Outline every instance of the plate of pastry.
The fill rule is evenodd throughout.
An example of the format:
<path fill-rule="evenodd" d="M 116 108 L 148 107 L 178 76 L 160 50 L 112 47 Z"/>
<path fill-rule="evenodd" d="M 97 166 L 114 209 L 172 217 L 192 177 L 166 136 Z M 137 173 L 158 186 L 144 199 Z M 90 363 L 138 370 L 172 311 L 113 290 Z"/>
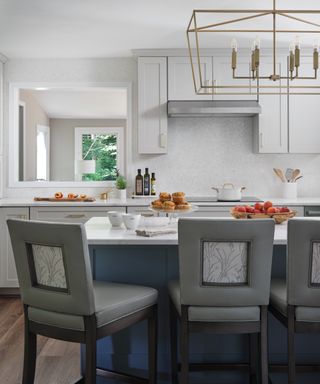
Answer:
<path fill-rule="evenodd" d="M 174 214 L 177 213 L 189 213 L 197 210 L 197 207 L 188 202 L 185 196 L 185 192 L 175 192 L 171 194 L 167 192 L 160 192 L 159 198 L 151 202 L 150 209 L 155 212 L 159 212 L 170 213 Z"/>

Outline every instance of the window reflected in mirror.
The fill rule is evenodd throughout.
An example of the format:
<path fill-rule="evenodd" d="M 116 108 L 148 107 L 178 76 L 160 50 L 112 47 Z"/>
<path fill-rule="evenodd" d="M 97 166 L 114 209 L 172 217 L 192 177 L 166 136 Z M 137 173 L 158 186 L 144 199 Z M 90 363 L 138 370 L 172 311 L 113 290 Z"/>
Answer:
<path fill-rule="evenodd" d="M 102 127 L 98 128 L 92 127 L 90 128 L 75 128 L 75 149 L 76 179 L 84 181 L 114 181 L 117 176 L 117 169 L 122 166 L 120 154 L 123 152 L 123 137 L 122 128 Z"/>
<path fill-rule="evenodd" d="M 126 135 L 127 117 L 127 88 L 84 87 L 64 88 L 57 87 L 49 88 L 26 87 L 14 89 L 14 108 L 16 116 L 15 131 L 15 146 L 18 150 L 14 162 L 15 181 L 98 181 L 113 182 L 116 178 L 116 170 L 124 171 L 125 147 L 124 143 Z"/>

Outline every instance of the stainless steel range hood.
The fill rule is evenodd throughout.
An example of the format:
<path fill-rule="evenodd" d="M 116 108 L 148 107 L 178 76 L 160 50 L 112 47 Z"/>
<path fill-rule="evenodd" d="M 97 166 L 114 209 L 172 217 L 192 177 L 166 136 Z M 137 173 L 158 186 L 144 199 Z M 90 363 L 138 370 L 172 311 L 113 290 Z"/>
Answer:
<path fill-rule="evenodd" d="M 204 101 L 168 101 L 168 117 L 208 117 L 212 116 L 223 117 L 250 116 L 261 114 L 261 107 L 257 101 L 244 101 L 240 100 L 236 101 L 212 101 L 208 100 Z"/>

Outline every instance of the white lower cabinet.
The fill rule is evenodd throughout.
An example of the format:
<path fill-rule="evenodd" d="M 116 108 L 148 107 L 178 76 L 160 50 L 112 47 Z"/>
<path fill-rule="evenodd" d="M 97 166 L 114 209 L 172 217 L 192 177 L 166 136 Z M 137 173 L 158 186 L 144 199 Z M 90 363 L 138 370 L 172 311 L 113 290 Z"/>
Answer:
<path fill-rule="evenodd" d="M 84 223 L 93 217 L 106 217 L 108 211 L 117 211 L 125 213 L 126 211 L 126 206 L 120 207 L 30 207 L 30 220 L 36 220 L 54 222 Z"/>
<path fill-rule="evenodd" d="M 182 218 L 183 217 L 231 217 L 230 213 L 231 205 L 230 207 L 226 206 L 222 207 L 217 207 L 199 206 L 197 211 L 192 212 L 188 214 L 183 214 Z"/>
<path fill-rule="evenodd" d="M 9 288 L 14 288 L 19 286 L 18 281 L 15 264 L 11 242 L 7 225 L 6 221 L 9 219 L 22 219 L 29 220 L 29 207 L 21 207 L 7 208 L 3 207 L 5 208 L 0 208 L 0 253 L 0 287 Z"/>

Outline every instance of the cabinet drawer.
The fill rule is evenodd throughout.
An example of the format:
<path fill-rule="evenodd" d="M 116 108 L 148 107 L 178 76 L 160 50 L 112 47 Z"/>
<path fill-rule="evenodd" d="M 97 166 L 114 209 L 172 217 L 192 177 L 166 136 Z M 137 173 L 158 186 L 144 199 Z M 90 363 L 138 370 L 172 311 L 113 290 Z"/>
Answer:
<path fill-rule="evenodd" d="M 30 211 L 30 216 L 31 220 L 38 220 L 54 222 L 63 222 L 84 223 L 93 217 L 103 217 L 107 216 L 107 211 L 113 211 L 126 212 L 126 208 L 124 207 L 36 207 L 38 208 L 32 207 Z"/>
<path fill-rule="evenodd" d="M 127 208 L 127 212 L 130 213 L 136 214 L 140 214 L 144 216 L 153 216 L 154 214 L 154 212 L 149 209 L 148 206 L 128 206 Z"/>

